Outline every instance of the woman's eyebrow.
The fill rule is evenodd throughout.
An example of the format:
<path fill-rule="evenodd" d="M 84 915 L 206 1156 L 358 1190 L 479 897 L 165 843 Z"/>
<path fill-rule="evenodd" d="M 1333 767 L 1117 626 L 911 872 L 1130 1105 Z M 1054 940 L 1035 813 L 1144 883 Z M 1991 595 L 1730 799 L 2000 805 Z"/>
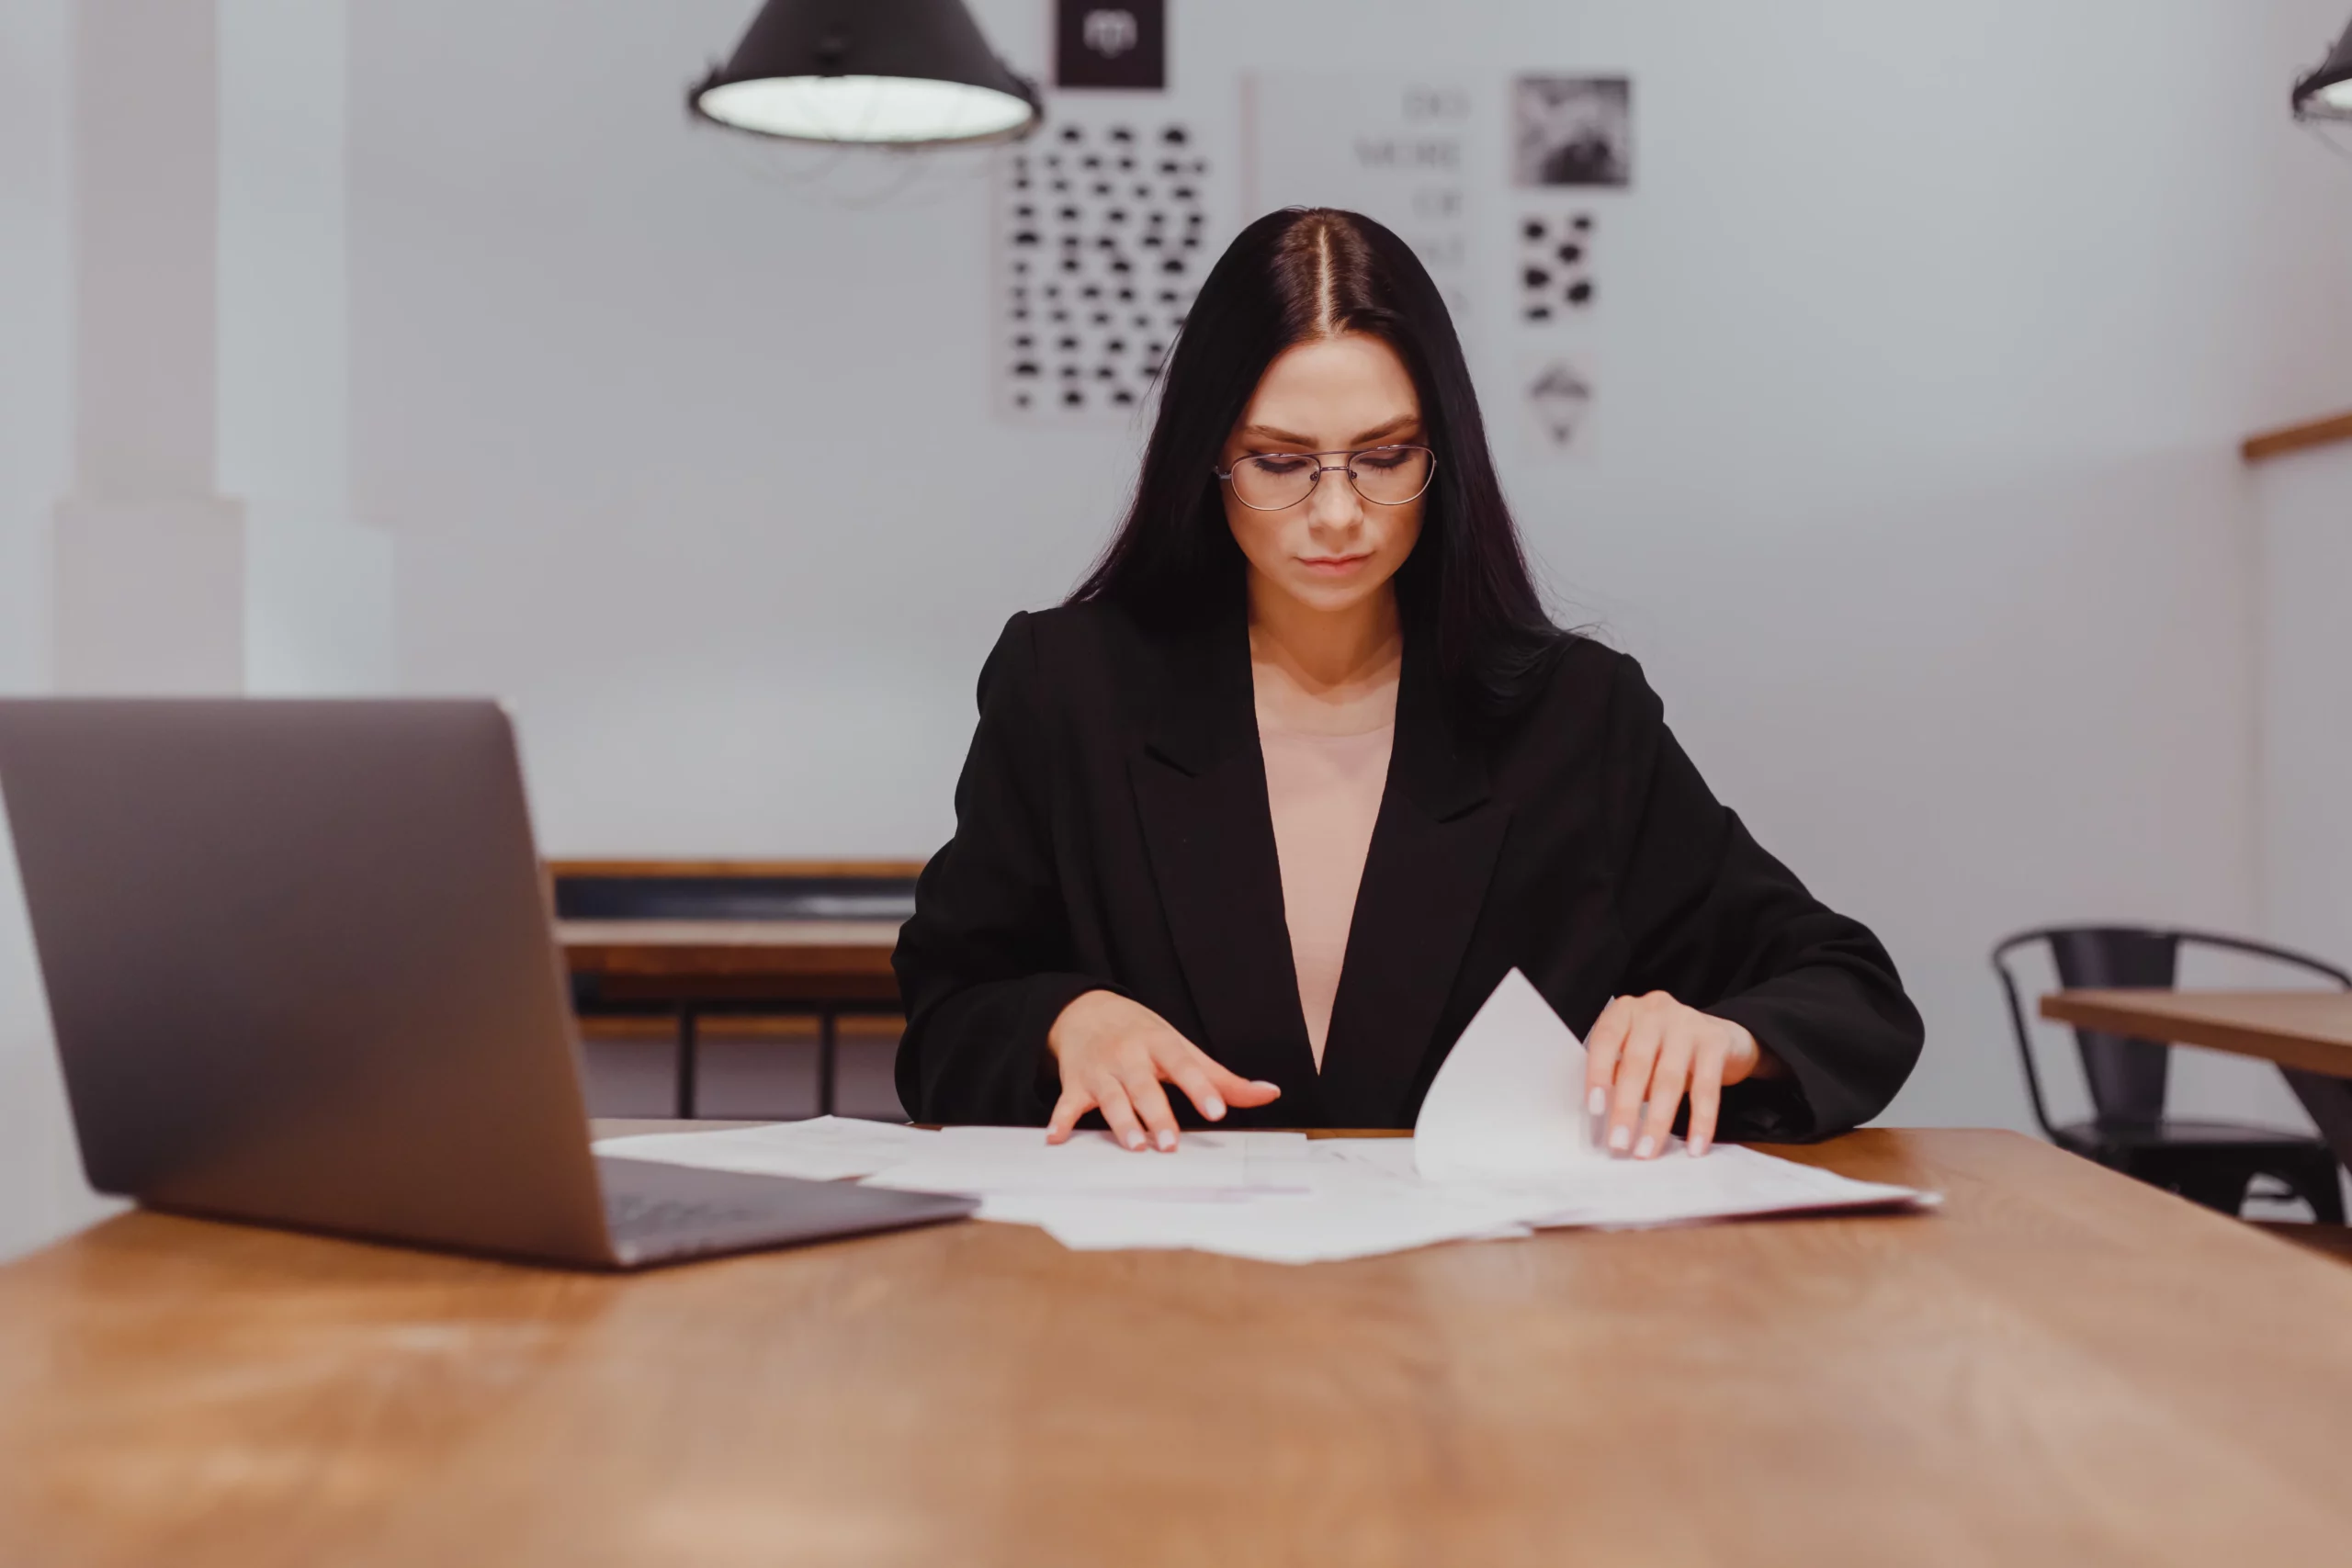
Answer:
<path fill-rule="evenodd" d="M 1376 444 L 1383 437 L 1419 423 L 1419 414 L 1407 414 L 1395 419 L 1354 437 L 1351 445 L 1356 448 Z"/>
<path fill-rule="evenodd" d="M 1374 444 L 1381 437 L 1419 423 L 1419 414 L 1407 414 L 1392 420 L 1355 437 L 1350 446 L 1358 447 Z M 1314 446 L 1313 438 L 1263 425 L 1253 424 L 1243 427 L 1242 434 L 1306 447 Z"/>

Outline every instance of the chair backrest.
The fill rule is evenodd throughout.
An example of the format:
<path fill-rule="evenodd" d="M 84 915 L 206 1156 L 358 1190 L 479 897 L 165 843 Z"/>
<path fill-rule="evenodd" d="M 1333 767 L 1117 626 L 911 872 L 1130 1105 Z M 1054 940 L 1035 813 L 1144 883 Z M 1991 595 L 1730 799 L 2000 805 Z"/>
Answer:
<path fill-rule="evenodd" d="M 2047 939 L 2061 985 L 2068 989 L 2142 987 L 2172 989 L 2177 979 L 2179 940 L 2176 932 L 2103 927 L 2052 931 Z M 2161 1121 L 2167 1089 L 2170 1052 L 2166 1044 L 2077 1026 L 2073 1032 L 2097 1120 L 2104 1124 L 2147 1126 Z"/>
<path fill-rule="evenodd" d="M 2030 1043 L 2030 1029 L 2007 958 L 2017 948 L 2040 942 L 2049 947 L 2061 985 L 2066 988 L 2173 988 L 2177 983 L 2179 952 L 2186 945 L 2243 953 L 2297 968 L 2352 990 L 2352 975 L 2311 955 L 2238 937 L 2215 933 L 2125 926 L 2085 926 L 2037 930 L 2012 936 L 1996 946 L 1992 960 L 2006 990 L 2036 1120 L 2051 1131 Z M 2162 1119 L 2168 1080 L 2170 1047 L 2153 1041 L 2077 1027 L 2074 1032 L 2096 1119 L 2106 1126 L 2148 1126 Z"/>

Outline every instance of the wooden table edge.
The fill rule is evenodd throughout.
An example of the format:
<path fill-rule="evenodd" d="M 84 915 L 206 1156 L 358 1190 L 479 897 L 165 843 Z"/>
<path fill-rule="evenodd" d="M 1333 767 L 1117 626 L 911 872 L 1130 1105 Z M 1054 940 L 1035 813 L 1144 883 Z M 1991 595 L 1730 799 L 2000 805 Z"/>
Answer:
<path fill-rule="evenodd" d="M 2155 998 L 2259 993 L 2188 992 L 2152 988 L 2063 990 L 2041 997 L 2039 1012 L 2046 1020 L 2120 1034 L 2200 1047 L 2271 1061 L 2281 1066 L 2334 1077 L 2352 1077 L 2352 1051 L 2285 1030 L 2147 1007 Z"/>

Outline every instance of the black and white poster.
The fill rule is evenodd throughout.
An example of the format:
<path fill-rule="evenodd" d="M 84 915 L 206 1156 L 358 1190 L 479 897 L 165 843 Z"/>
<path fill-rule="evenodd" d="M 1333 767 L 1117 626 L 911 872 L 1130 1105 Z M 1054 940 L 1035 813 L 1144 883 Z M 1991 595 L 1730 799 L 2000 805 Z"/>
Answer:
<path fill-rule="evenodd" d="M 1148 397 L 1206 269 L 1230 237 L 1214 196 L 1215 162 L 1194 125 L 1163 109 L 1114 104 L 1057 110 L 1043 133 L 1006 155 L 999 197 L 1001 405 L 1015 419 L 1036 420 L 1132 413 Z"/>
<path fill-rule="evenodd" d="M 1055 85 L 1058 87 L 1160 90 L 1166 88 L 1166 0 L 1057 0 Z"/>
<path fill-rule="evenodd" d="M 1599 215 L 1589 210 L 1565 209 L 1556 211 L 1527 210 L 1521 216 L 1519 229 L 1518 294 L 1521 321 L 1531 324 L 1569 320 L 1594 308 L 1599 289 L 1594 256 L 1599 238 Z"/>
<path fill-rule="evenodd" d="M 1533 455 L 1548 457 L 1580 455 L 1591 444 L 1589 424 L 1595 395 L 1588 363 L 1583 354 L 1552 353 L 1528 355 L 1521 363 L 1517 389 L 1526 446 Z"/>
<path fill-rule="evenodd" d="M 1631 82 L 1623 76 L 1544 75 L 1520 75 L 1511 85 L 1511 123 L 1514 184 L 1530 188 L 1573 186 L 1627 187 L 1633 181 Z"/>
<path fill-rule="evenodd" d="M 1537 458 L 1583 458 L 1590 456 L 1605 330 L 1599 319 L 1604 282 L 1600 262 L 1607 232 L 1626 212 L 1611 199 L 1631 187 L 1633 175 L 1632 91 L 1626 77 L 1555 73 L 1522 74 L 1509 84 L 1507 175 L 1513 189 L 1515 383 L 1522 451 Z"/>

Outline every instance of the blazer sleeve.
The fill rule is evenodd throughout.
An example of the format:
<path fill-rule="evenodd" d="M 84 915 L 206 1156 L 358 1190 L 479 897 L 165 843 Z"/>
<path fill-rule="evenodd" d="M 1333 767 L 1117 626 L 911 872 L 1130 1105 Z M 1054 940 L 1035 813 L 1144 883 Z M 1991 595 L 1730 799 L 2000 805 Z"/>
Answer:
<path fill-rule="evenodd" d="M 1623 807 L 1630 819 L 1627 854 L 1619 884 L 1619 911 L 1630 944 L 1629 989 L 1666 991 L 1687 1004 L 1741 1024 L 1791 1070 L 1786 1078 L 1753 1078 L 1724 1090 L 1719 1135 L 1731 1140 L 1804 1141 L 1847 1131 L 1882 1111 L 1905 1080 L 1922 1050 L 1923 1026 L 1885 949 L 1865 926 L 1826 907 L 1756 841 L 1736 815 L 1715 799 L 1664 722 L 1662 705 L 1631 658 L 1620 667 L 1612 715 L 1628 759 Z"/>
<path fill-rule="evenodd" d="M 1046 1036 L 1063 1008 L 1086 990 L 1121 988 L 1102 978 L 1072 972 L 1067 925 L 1053 854 L 1051 735 L 1041 716 L 1035 638 L 1025 613 L 1010 619 L 978 678 L 978 724 L 955 794 L 956 826 L 952 840 L 929 861 L 917 884 L 915 913 L 901 931 L 892 961 L 908 1019 L 895 1064 L 900 1101 L 916 1121 L 1039 1126 L 1048 1119 L 1059 1083 Z"/>

